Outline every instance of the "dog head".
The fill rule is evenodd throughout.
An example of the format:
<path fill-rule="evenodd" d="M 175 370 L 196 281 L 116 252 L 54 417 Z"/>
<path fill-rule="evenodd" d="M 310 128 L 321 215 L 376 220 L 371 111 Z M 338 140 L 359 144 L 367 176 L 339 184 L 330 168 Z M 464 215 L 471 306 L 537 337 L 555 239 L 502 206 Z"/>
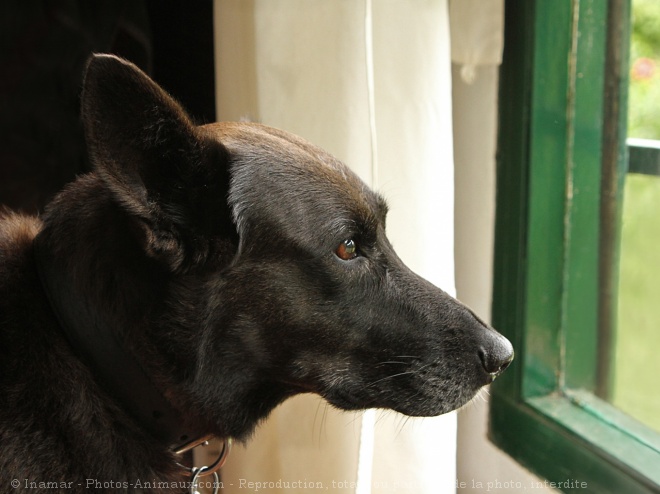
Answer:
<path fill-rule="evenodd" d="M 461 407 L 508 366 L 514 356 L 510 343 L 459 302 L 409 270 L 397 256 L 386 236 L 387 204 L 340 161 L 298 137 L 262 125 L 229 123 L 196 127 L 177 103 L 135 66 L 111 56 L 95 56 L 89 64 L 83 93 L 83 116 L 90 153 L 96 168 L 95 190 L 122 211 L 122 220 L 108 227 L 116 238 L 118 230 L 127 239 L 118 247 L 99 241 L 95 252 L 112 266 L 114 292 L 122 292 L 122 302 L 113 301 L 107 313 L 135 329 L 134 345 L 163 393 L 199 427 L 220 435 L 243 436 L 276 405 L 289 396 L 304 392 L 315 392 L 340 409 L 388 408 L 413 416 L 433 416 Z M 90 280 L 86 289 L 101 291 L 108 297 L 108 281 Z M 46 221 L 57 221 L 63 201 L 56 201 Z M 101 221 L 86 207 L 79 224 Z M 62 250 L 76 257 L 77 246 Z"/>

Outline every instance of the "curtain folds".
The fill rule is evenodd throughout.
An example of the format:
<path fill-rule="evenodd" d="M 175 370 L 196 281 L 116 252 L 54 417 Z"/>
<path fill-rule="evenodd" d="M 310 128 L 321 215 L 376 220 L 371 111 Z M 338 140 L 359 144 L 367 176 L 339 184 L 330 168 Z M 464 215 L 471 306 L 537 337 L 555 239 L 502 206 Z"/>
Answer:
<path fill-rule="evenodd" d="M 401 258 L 415 271 L 452 294 L 454 290 L 453 263 L 453 170 L 450 51 L 447 0 L 332 0 L 215 0 L 217 115 L 219 120 L 254 120 L 298 134 L 336 155 L 387 198 L 391 209 L 388 219 L 388 235 Z M 269 417 L 246 446 L 236 446 L 222 472 L 225 492 L 254 492 L 259 481 L 263 492 L 312 492 L 322 486 L 325 491 L 353 493 L 442 493 L 455 492 L 456 414 L 426 419 L 409 419 L 393 412 L 377 411 L 365 415 L 337 411 L 312 395 L 288 400 Z"/>
<path fill-rule="evenodd" d="M 504 15 L 504 0 L 451 0 L 449 7 L 451 34 L 451 61 L 461 67 L 460 73 L 463 81 L 468 84 L 472 84 L 477 76 L 477 69 L 481 66 L 497 67 L 502 63 Z"/>

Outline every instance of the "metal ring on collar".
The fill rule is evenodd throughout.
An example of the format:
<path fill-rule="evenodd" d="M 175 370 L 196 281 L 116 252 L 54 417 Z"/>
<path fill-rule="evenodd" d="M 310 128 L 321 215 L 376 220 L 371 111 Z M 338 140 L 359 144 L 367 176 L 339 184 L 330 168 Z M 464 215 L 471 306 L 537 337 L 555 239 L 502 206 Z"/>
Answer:
<path fill-rule="evenodd" d="M 216 473 L 225 463 L 231 450 L 232 442 L 231 438 L 222 439 L 223 443 L 223 447 L 217 459 L 210 466 L 203 466 L 198 468 L 194 467 L 191 469 L 184 467 L 192 472 L 193 478 L 211 475 Z M 208 436 L 177 450 L 174 454 L 181 454 L 195 448 L 195 447 L 208 445 L 208 441 L 212 438 Z"/>
<path fill-rule="evenodd" d="M 191 480 L 190 492 L 196 494 L 199 482 L 199 478 L 210 473 L 205 470 L 209 467 L 202 467 L 198 469 L 196 468 L 192 468 L 193 476 Z M 218 494 L 220 485 L 219 477 L 217 471 L 212 472 L 213 478 L 213 494 Z"/>
<path fill-rule="evenodd" d="M 223 440 L 223 446 L 222 450 L 220 454 L 214 463 L 208 466 L 200 467 L 196 473 L 201 477 L 213 474 L 217 477 L 217 472 L 225 463 L 228 457 L 231 450 L 232 442 L 232 438 L 228 438 Z"/>

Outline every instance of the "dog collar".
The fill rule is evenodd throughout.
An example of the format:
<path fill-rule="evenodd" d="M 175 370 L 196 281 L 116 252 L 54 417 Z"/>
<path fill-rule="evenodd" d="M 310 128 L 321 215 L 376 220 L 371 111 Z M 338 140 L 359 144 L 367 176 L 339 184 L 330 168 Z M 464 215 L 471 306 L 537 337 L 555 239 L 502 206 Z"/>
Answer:
<path fill-rule="evenodd" d="M 74 293 L 72 280 L 69 273 L 62 269 L 62 262 L 54 256 L 50 250 L 41 243 L 39 234 L 34 241 L 34 252 L 38 274 L 50 305 L 69 342 L 82 361 L 90 367 L 96 376 L 113 397 L 118 400 L 134 419 L 153 436 L 168 445 L 173 452 L 180 453 L 187 451 L 205 441 L 209 437 L 200 438 L 185 427 L 180 415 L 154 385 L 141 365 L 126 349 L 119 340 L 117 335 L 103 317 Z"/>

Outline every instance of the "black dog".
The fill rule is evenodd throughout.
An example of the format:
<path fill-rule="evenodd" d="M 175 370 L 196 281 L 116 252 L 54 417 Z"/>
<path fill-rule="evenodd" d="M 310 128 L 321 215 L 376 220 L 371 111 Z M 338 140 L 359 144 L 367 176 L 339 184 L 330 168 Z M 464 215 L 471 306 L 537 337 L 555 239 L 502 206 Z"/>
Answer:
<path fill-rule="evenodd" d="M 297 393 L 315 392 L 340 409 L 388 408 L 413 416 L 435 416 L 462 406 L 507 367 L 513 356 L 511 345 L 464 306 L 412 272 L 397 258 L 385 235 L 386 204 L 338 160 L 296 136 L 260 125 L 229 123 L 195 127 L 180 106 L 135 66 L 111 56 L 94 56 L 88 65 L 82 101 L 87 143 L 97 171 L 79 179 L 56 197 L 43 219 L 4 213 L 0 226 L 0 489 L 35 492 L 52 487 L 84 490 L 91 480 L 111 491 L 130 490 L 138 479 L 182 480 L 184 473 L 172 451 L 185 442 L 210 434 L 220 437 L 246 438 L 277 404 Z"/>

